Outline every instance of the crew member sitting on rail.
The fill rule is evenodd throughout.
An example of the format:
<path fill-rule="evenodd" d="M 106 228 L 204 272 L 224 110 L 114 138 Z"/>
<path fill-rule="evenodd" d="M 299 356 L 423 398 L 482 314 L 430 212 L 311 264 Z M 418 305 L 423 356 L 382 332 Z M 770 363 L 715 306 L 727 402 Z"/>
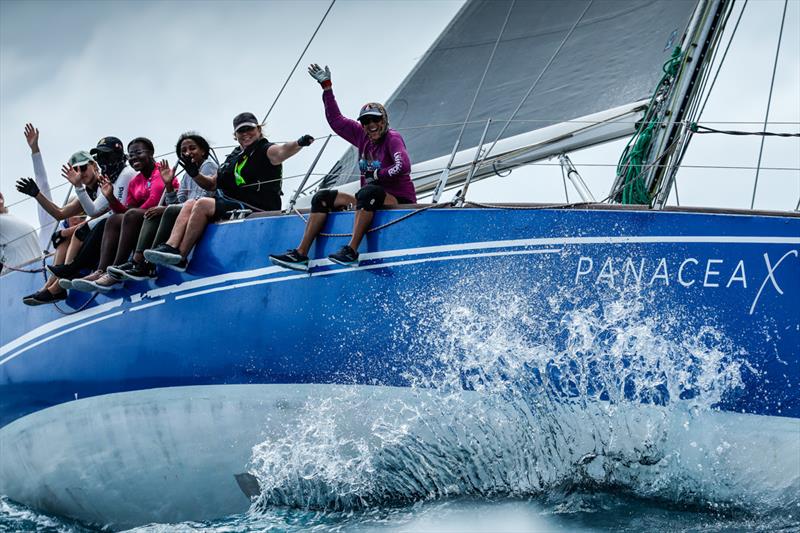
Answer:
<path fill-rule="evenodd" d="M 297 248 L 280 255 L 269 255 L 271 262 L 283 267 L 301 271 L 308 270 L 308 254 L 310 247 L 323 228 L 329 212 L 355 205 L 356 211 L 351 241 L 334 254 L 328 255 L 331 261 L 344 265 L 358 265 L 358 248 L 373 219 L 375 211 L 386 205 L 409 204 L 416 202 L 416 193 L 410 177 L 411 163 L 402 137 L 397 131 L 390 129 L 387 112 L 380 103 L 368 103 L 361 108 L 357 121 L 344 117 L 340 111 L 332 90 L 330 69 L 326 66 L 324 70 L 316 64 L 311 64 L 308 70 L 310 75 L 319 82 L 323 89 L 323 99 L 327 121 L 334 132 L 358 148 L 361 173 L 361 188 L 354 196 L 334 189 L 317 191 L 312 200 L 311 211 L 302 240 Z"/>
<path fill-rule="evenodd" d="M 199 240 L 208 224 L 223 217 L 227 212 L 246 209 L 269 211 L 281 209 L 282 163 L 313 142 L 313 136 L 304 135 L 297 140 L 281 144 L 270 143 L 262 134 L 262 126 L 252 113 L 244 112 L 233 118 L 234 136 L 239 145 L 226 159 L 214 176 L 197 175 L 194 180 L 208 191 L 217 189 L 221 192 L 214 198 L 200 198 L 192 205 L 184 206 L 176 221 L 169 239 L 166 243 L 144 252 L 144 257 L 152 263 L 164 265 L 179 265 L 186 260 L 191 250 Z"/>
<path fill-rule="evenodd" d="M 164 185 L 154 159 L 154 147 L 151 140 L 139 136 L 128 143 L 128 153 L 130 164 L 138 173 L 130 182 L 125 205 L 118 201 L 114 194 L 113 185 L 105 178 L 101 179 L 101 191 L 105 195 L 114 214 L 107 220 L 101 246 L 101 255 L 97 270 L 87 276 L 73 280 L 72 288 L 82 291 L 106 293 L 119 285 L 121 279 L 107 270 L 107 266 L 123 264 L 127 261 L 136 243 L 146 210 L 160 203 L 164 190 Z M 178 188 L 177 179 L 172 186 Z"/>
<path fill-rule="evenodd" d="M 30 124 L 26 124 L 25 135 L 34 157 L 34 170 L 37 179 L 21 178 L 16 183 L 17 190 L 34 198 L 45 211 L 55 219 L 69 221 L 66 227 L 57 227 L 52 235 L 51 240 L 55 254 L 52 261 L 52 265 L 60 265 L 67 260 L 72 237 L 80 229 L 86 227 L 79 217 L 84 211 L 78 198 L 74 198 L 61 208 L 57 205 L 41 191 L 38 183 L 48 183 L 38 144 L 39 131 Z M 75 173 L 75 183 L 88 188 L 92 191 L 96 191 L 98 174 L 97 165 L 92 156 L 87 151 L 80 151 L 73 154 L 64 168 L 68 168 Z M 58 285 L 58 277 L 50 276 L 43 288 L 35 293 L 23 297 L 23 302 L 27 305 L 41 305 L 66 299 L 66 291 Z"/>
<path fill-rule="evenodd" d="M 65 165 L 62 169 L 62 176 L 73 184 L 77 196 L 85 213 L 93 218 L 73 234 L 64 264 L 53 264 L 46 266 L 58 279 L 58 285 L 64 289 L 72 289 L 72 279 L 80 277 L 81 270 L 88 269 L 94 271 L 100 259 L 101 245 L 106 222 L 111 215 L 108 199 L 97 189 L 86 187 L 78 181 L 84 176 L 75 168 Z M 118 202 L 126 202 L 128 187 L 136 172 L 128 165 L 122 142 L 118 137 L 106 136 L 99 140 L 96 147 L 91 149 L 90 153 L 98 165 L 91 165 L 82 172 L 98 177 L 103 176 L 113 185 L 113 195 Z"/>
<path fill-rule="evenodd" d="M 166 160 L 159 163 L 159 168 L 165 187 L 165 206 L 152 207 L 145 213 L 145 217 L 133 257 L 131 261 L 118 267 L 108 267 L 112 271 L 124 278 L 138 281 L 156 277 L 155 265 L 145 260 L 143 253 L 146 249 L 150 249 L 167 242 L 178 216 L 185 206 L 189 211 L 198 199 L 206 197 L 215 198 L 216 191 L 208 191 L 201 187 L 196 178 L 200 176 L 215 176 L 219 165 L 212 153 L 208 141 L 197 133 L 188 132 L 181 135 L 177 142 L 175 151 L 185 172 L 177 191 L 172 188 L 174 171 Z M 186 261 L 182 260 L 179 264 L 165 266 L 181 272 L 186 270 Z"/>

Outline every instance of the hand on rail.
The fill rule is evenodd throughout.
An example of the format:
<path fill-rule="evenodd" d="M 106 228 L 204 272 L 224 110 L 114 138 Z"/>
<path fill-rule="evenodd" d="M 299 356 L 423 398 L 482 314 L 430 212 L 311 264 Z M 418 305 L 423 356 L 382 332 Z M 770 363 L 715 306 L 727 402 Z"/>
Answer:
<path fill-rule="evenodd" d="M 308 134 L 306 134 L 297 139 L 298 146 L 302 147 L 306 147 L 311 145 L 314 141 L 314 137 Z"/>

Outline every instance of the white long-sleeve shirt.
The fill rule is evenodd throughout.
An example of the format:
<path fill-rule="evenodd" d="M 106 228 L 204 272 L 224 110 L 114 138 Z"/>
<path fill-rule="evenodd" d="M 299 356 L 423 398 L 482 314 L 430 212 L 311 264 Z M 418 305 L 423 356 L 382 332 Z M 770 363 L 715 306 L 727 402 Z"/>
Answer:
<path fill-rule="evenodd" d="M 18 267 L 30 261 L 41 258 L 43 248 L 39 247 L 35 228 L 28 223 L 8 213 L 0 213 L 0 263 L 12 267 Z"/>
<path fill-rule="evenodd" d="M 101 220 L 111 215 L 110 214 L 108 200 L 99 190 L 94 200 L 89 196 L 84 187 L 76 187 L 75 191 L 79 201 L 86 214 L 94 218 L 88 222 L 91 229 Z M 131 167 L 126 166 L 121 172 L 114 183 L 114 195 L 120 202 L 124 204 L 126 200 L 128 187 L 131 180 L 137 173 Z"/>
<path fill-rule="evenodd" d="M 53 218 L 41 205 L 38 205 L 37 212 L 40 228 L 38 233 L 38 237 L 41 251 L 48 249 L 50 245 L 50 239 L 59 222 Z M 41 193 L 48 199 L 52 201 L 51 191 L 41 152 L 31 154 L 32 159 L 35 181 Z"/>

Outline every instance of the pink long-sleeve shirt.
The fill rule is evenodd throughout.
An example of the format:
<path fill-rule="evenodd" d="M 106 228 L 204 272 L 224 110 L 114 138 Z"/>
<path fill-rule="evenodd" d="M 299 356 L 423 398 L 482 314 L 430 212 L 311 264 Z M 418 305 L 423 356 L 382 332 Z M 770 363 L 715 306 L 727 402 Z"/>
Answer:
<path fill-rule="evenodd" d="M 135 175 L 131 180 L 128 186 L 127 197 L 124 205 L 118 202 L 109 202 L 113 211 L 119 213 L 124 212 L 131 208 L 147 209 L 159 205 L 161 199 L 165 188 L 160 172 L 156 167 L 148 179 L 141 172 Z M 179 190 L 179 183 L 177 179 L 173 179 L 173 190 Z"/>
<path fill-rule="evenodd" d="M 416 199 L 415 189 L 410 176 L 411 164 L 403 138 L 397 131 L 390 128 L 378 142 L 372 142 L 367 135 L 359 122 L 342 116 L 332 90 L 323 90 L 323 99 L 327 121 L 334 132 L 358 148 L 359 152 L 359 158 L 370 161 L 377 160 L 381 162 L 381 167 L 377 174 L 378 178 L 377 184 L 383 187 L 385 191 L 404 201 L 415 203 Z M 361 187 L 366 184 L 365 178 L 362 173 L 361 180 Z"/>

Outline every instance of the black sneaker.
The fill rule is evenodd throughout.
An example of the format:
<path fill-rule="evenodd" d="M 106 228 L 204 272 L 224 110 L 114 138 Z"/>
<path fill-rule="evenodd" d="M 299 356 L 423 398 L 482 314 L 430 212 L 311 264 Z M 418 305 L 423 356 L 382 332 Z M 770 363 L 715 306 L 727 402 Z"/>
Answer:
<path fill-rule="evenodd" d="M 275 265 L 285 268 L 300 271 L 308 271 L 309 265 L 309 259 L 307 256 L 303 255 L 295 249 L 287 251 L 285 254 L 275 255 L 269 255 L 270 261 Z"/>
<path fill-rule="evenodd" d="M 137 262 L 130 261 L 118 266 L 110 266 L 107 268 L 107 272 L 121 279 L 127 279 L 137 281 L 142 281 L 148 279 L 153 279 L 157 277 L 155 267 L 152 263 L 144 262 L 139 263 Z"/>
<path fill-rule="evenodd" d="M 185 259 L 181 259 L 181 261 L 176 264 L 169 264 L 161 265 L 167 268 L 179 272 L 185 272 L 188 267 L 188 261 Z"/>
<path fill-rule="evenodd" d="M 47 269 L 54 275 L 59 278 L 64 279 L 68 279 L 70 280 L 80 276 L 80 268 L 74 265 L 74 263 L 68 263 L 70 264 L 52 265 L 47 265 Z"/>
<path fill-rule="evenodd" d="M 23 304 L 31 306 L 36 306 L 50 303 L 54 303 L 58 301 L 66 300 L 67 296 L 66 291 L 62 291 L 56 294 L 51 294 L 48 290 L 44 289 L 36 293 L 23 298 Z"/>
<path fill-rule="evenodd" d="M 176 265 L 183 259 L 179 250 L 165 243 L 157 246 L 155 248 L 144 251 L 144 256 L 146 260 L 154 264 L 165 265 Z"/>
<path fill-rule="evenodd" d="M 359 254 L 348 245 L 345 245 L 337 252 L 328 256 L 328 258 L 333 262 L 345 266 L 357 266 L 359 262 Z"/>

